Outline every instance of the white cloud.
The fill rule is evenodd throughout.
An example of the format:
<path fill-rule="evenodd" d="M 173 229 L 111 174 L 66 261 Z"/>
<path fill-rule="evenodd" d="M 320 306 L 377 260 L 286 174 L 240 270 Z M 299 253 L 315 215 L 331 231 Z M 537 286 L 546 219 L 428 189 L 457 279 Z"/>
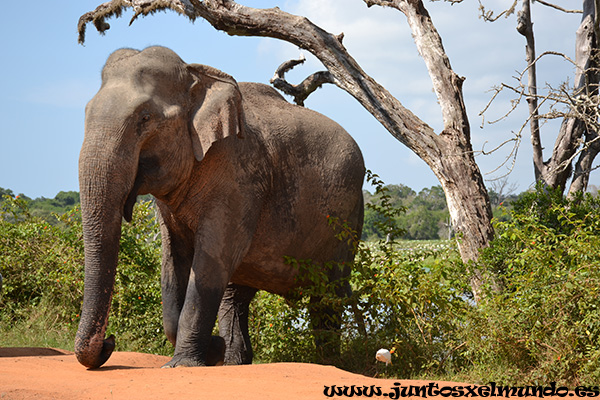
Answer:
<path fill-rule="evenodd" d="M 331 33 L 335 34 L 344 33 L 344 44 L 351 54 L 365 70 L 375 69 L 381 64 L 396 65 L 417 60 L 419 57 L 414 47 L 409 28 L 403 15 L 395 10 L 378 7 L 367 8 L 363 1 L 317 0 L 299 0 L 290 11 L 295 14 L 304 15 L 317 25 Z"/>

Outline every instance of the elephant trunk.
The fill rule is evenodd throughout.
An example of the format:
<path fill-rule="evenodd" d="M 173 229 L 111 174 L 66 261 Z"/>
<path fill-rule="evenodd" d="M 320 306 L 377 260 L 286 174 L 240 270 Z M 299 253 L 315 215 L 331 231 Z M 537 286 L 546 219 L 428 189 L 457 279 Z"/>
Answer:
<path fill-rule="evenodd" d="M 124 177 L 132 157 L 118 157 L 103 141 L 94 146 L 86 137 L 80 157 L 79 173 L 83 232 L 85 251 L 85 267 L 84 294 L 81 318 L 75 340 L 75 351 L 78 361 L 88 368 L 98 368 L 107 361 L 115 347 L 115 341 L 112 335 L 105 339 L 105 335 L 111 303 L 117 265 L 122 219 L 128 208 L 132 209 L 135 198 L 133 191 L 133 177 Z M 131 171 L 135 177 L 135 167 Z"/>

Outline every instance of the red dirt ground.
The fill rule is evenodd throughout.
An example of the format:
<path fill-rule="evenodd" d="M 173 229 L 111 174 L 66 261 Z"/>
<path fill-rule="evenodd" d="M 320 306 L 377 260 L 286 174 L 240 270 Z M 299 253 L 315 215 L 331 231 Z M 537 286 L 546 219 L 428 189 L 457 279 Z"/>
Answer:
<path fill-rule="evenodd" d="M 260 364 L 241 366 L 159 369 L 167 361 L 168 357 L 137 353 L 115 352 L 104 366 L 97 370 L 87 370 L 79 364 L 72 353 L 58 349 L 44 348 L 0 348 L 0 399 L 58 399 L 62 400 L 109 399 L 233 399 L 257 400 L 276 399 L 328 399 L 324 394 L 324 386 L 369 386 L 374 385 L 382 387 L 382 395 L 378 398 L 388 398 L 394 383 L 404 385 L 430 385 L 427 381 L 388 380 L 371 378 L 346 372 L 335 367 L 312 364 L 288 363 Z M 467 384 L 436 382 L 440 386 L 463 386 Z M 339 399 L 348 397 L 333 396 Z"/>

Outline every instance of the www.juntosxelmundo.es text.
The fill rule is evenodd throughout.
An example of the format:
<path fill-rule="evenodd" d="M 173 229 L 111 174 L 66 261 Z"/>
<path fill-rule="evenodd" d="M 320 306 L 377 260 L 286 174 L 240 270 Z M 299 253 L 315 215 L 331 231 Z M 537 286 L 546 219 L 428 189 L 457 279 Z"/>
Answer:
<path fill-rule="evenodd" d="M 537 397 L 541 398 L 548 397 L 600 397 L 600 386 L 578 386 L 573 391 L 566 387 L 557 387 L 555 382 L 551 382 L 548 386 L 502 386 L 492 382 L 488 385 L 441 386 L 433 381 L 426 385 L 404 385 L 395 382 L 392 387 L 385 389 L 379 386 L 359 386 L 355 385 L 347 386 L 324 386 L 323 394 L 328 397 L 382 397 L 392 399 L 396 399 L 412 397 L 426 398 L 435 397 L 509 397 Z"/>

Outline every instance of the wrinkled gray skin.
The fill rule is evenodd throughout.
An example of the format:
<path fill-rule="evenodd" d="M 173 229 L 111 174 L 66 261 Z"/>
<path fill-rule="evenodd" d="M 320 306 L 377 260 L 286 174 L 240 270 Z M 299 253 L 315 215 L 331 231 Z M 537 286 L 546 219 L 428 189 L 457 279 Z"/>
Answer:
<path fill-rule="evenodd" d="M 85 286 L 81 320 L 75 342 L 77 359 L 88 368 L 97 368 L 107 361 L 114 347 L 114 336 L 104 339 L 115 276 L 122 218 L 131 220 L 136 195 L 150 193 L 156 197 L 162 236 L 162 287 L 164 326 L 167 337 L 175 346 L 174 356 L 166 367 L 210 365 L 249 363 L 252 359 L 248 329 L 248 304 L 258 289 L 286 296 L 300 284 L 296 279 L 297 271 L 283 261 L 285 256 L 318 262 L 352 260 L 352 254 L 345 243 L 337 239 L 325 216 L 330 215 L 345 221 L 360 234 L 363 216 L 362 189 L 364 169 L 361 153 L 353 139 L 336 123 L 313 111 L 289 104 L 270 86 L 253 83 L 237 83 L 233 78 L 211 67 L 184 63 L 171 49 L 152 47 L 141 52 L 129 49 L 118 50 L 109 57 L 102 73 L 102 87 L 86 107 L 85 137 L 80 156 L 79 172 L 85 251 Z M 314 327 L 335 328 L 326 318 L 317 319 Z M 210 337 L 218 313 L 219 319 L 220 337 Z M 348 272 L 335 270 L 328 274 L 335 279 Z M 316 307 L 317 312 L 332 313 Z"/>

